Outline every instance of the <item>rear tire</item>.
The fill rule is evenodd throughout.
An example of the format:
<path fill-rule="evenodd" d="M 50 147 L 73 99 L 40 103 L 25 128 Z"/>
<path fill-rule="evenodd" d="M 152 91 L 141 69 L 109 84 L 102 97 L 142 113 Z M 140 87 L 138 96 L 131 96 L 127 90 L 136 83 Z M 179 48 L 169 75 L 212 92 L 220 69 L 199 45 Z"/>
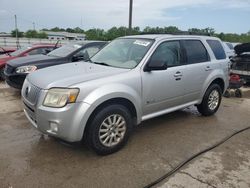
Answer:
<path fill-rule="evenodd" d="M 107 155 L 116 152 L 122 148 L 127 142 L 132 129 L 132 124 L 133 126 L 131 114 L 127 108 L 121 105 L 114 104 L 103 108 L 93 115 L 86 129 L 84 138 L 87 145 L 92 149 L 99 155 Z"/>
<path fill-rule="evenodd" d="M 227 90 L 226 90 L 223 96 L 227 98 L 230 98 L 230 92 Z"/>
<path fill-rule="evenodd" d="M 222 95 L 222 91 L 219 85 L 217 84 L 214 84 L 210 85 L 206 92 L 204 96 L 201 104 L 197 106 L 198 111 L 204 116 L 210 116 L 216 113 L 219 108 L 221 101 Z"/>

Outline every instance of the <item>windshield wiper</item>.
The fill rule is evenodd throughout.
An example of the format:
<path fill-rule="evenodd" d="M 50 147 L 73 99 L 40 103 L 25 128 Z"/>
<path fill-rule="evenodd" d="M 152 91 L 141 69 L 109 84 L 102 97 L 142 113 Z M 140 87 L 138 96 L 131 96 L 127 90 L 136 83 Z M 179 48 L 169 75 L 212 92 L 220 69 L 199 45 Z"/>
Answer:
<path fill-rule="evenodd" d="M 102 62 L 94 62 L 92 63 L 102 65 L 107 66 L 111 66 L 109 64 Z"/>
<path fill-rule="evenodd" d="M 95 62 L 90 59 L 86 60 L 92 63 L 106 66 L 111 66 L 109 64 L 102 62 Z"/>

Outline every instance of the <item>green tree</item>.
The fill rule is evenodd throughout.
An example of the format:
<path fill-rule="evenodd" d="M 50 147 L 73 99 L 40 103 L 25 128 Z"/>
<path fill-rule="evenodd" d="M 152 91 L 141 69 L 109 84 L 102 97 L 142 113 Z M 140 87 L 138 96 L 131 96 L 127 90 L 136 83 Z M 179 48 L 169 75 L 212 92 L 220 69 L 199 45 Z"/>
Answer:
<path fill-rule="evenodd" d="M 17 29 L 17 35 L 19 38 L 24 36 L 24 32 L 22 32 Z M 11 32 L 11 36 L 14 37 L 16 37 L 16 30 L 12 30 Z"/>
<path fill-rule="evenodd" d="M 107 40 L 106 38 L 106 34 L 104 30 L 102 29 L 90 29 L 85 32 L 86 36 L 86 39 L 89 40 Z"/>
<path fill-rule="evenodd" d="M 68 28 L 67 27 L 66 32 L 73 33 L 74 33 L 74 29 L 70 28 Z"/>
<path fill-rule="evenodd" d="M 26 30 L 25 37 L 30 38 L 37 38 L 37 36 L 38 34 L 36 30 L 28 30 L 27 32 Z"/>
<path fill-rule="evenodd" d="M 164 27 L 164 33 L 170 33 L 171 34 L 180 32 L 181 31 L 177 28 L 179 27 L 173 26 L 167 26 L 169 27 Z"/>
<path fill-rule="evenodd" d="M 45 39 L 48 38 L 47 34 L 44 32 L 41 32 L 37 33 L 37 38 L 41 38 Z"/>
<path fill-rule="evenodd" d="M 73 29 L 74 31 L 74 33 L 84 33 L 84 30 L 80 29 L 82 28 L 77 27 Z"/>
<path fill-rule="evenodd" d="M 65 31 L 65 29 L 57 27 L 53 27 L 55 28 L 51 28 L 50 31 L 58 32 L 63 31 Z"/>

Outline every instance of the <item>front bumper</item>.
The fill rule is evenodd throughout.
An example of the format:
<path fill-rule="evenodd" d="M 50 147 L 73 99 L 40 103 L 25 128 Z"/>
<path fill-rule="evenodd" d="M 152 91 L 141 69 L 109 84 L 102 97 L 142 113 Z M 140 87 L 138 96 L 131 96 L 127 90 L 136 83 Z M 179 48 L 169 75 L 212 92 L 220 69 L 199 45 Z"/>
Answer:
<path fill-rule="evenodd" d="M 34 109 L 29 105 L 23 101 L 24 105 L 24 112 L 28 119 L 34 127 L 43 133 L 62 139 L 69 142 L 76 142 L 81 140 L 82 138 L 85 126 L 84 116 L 88 110 L 90 106 L 89 104 L 82 102 L 78 103 L 70 104 L 62 108 L 52 108 L 48 107 L 40 106 Z"/>
<path fill-rule="evenodd" d="M 26 77 L 26 75 L 13 75 L 4 73 L 5 75 L 5 80 L 8 85 L 17 89 L 22 89 L 23 84 Z"/>

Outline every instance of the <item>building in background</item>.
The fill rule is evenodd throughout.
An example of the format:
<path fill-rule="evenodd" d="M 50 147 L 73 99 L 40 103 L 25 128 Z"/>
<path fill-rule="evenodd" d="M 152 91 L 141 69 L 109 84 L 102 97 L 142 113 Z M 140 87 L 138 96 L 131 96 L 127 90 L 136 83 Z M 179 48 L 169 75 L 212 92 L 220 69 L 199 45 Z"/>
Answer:
<path fill-rule="evenodd" d="M 82 41 L 80 40 L 85 40 L 86 35 L 84 34 L 77 33 L 61 32 L 43 31 L 47 34 L 49 40 L 78 40 Z"/>
<path fill-rule="evenodd" d="M 11 33 L 0 32 L 0 37 L 11 37 Z"/>

